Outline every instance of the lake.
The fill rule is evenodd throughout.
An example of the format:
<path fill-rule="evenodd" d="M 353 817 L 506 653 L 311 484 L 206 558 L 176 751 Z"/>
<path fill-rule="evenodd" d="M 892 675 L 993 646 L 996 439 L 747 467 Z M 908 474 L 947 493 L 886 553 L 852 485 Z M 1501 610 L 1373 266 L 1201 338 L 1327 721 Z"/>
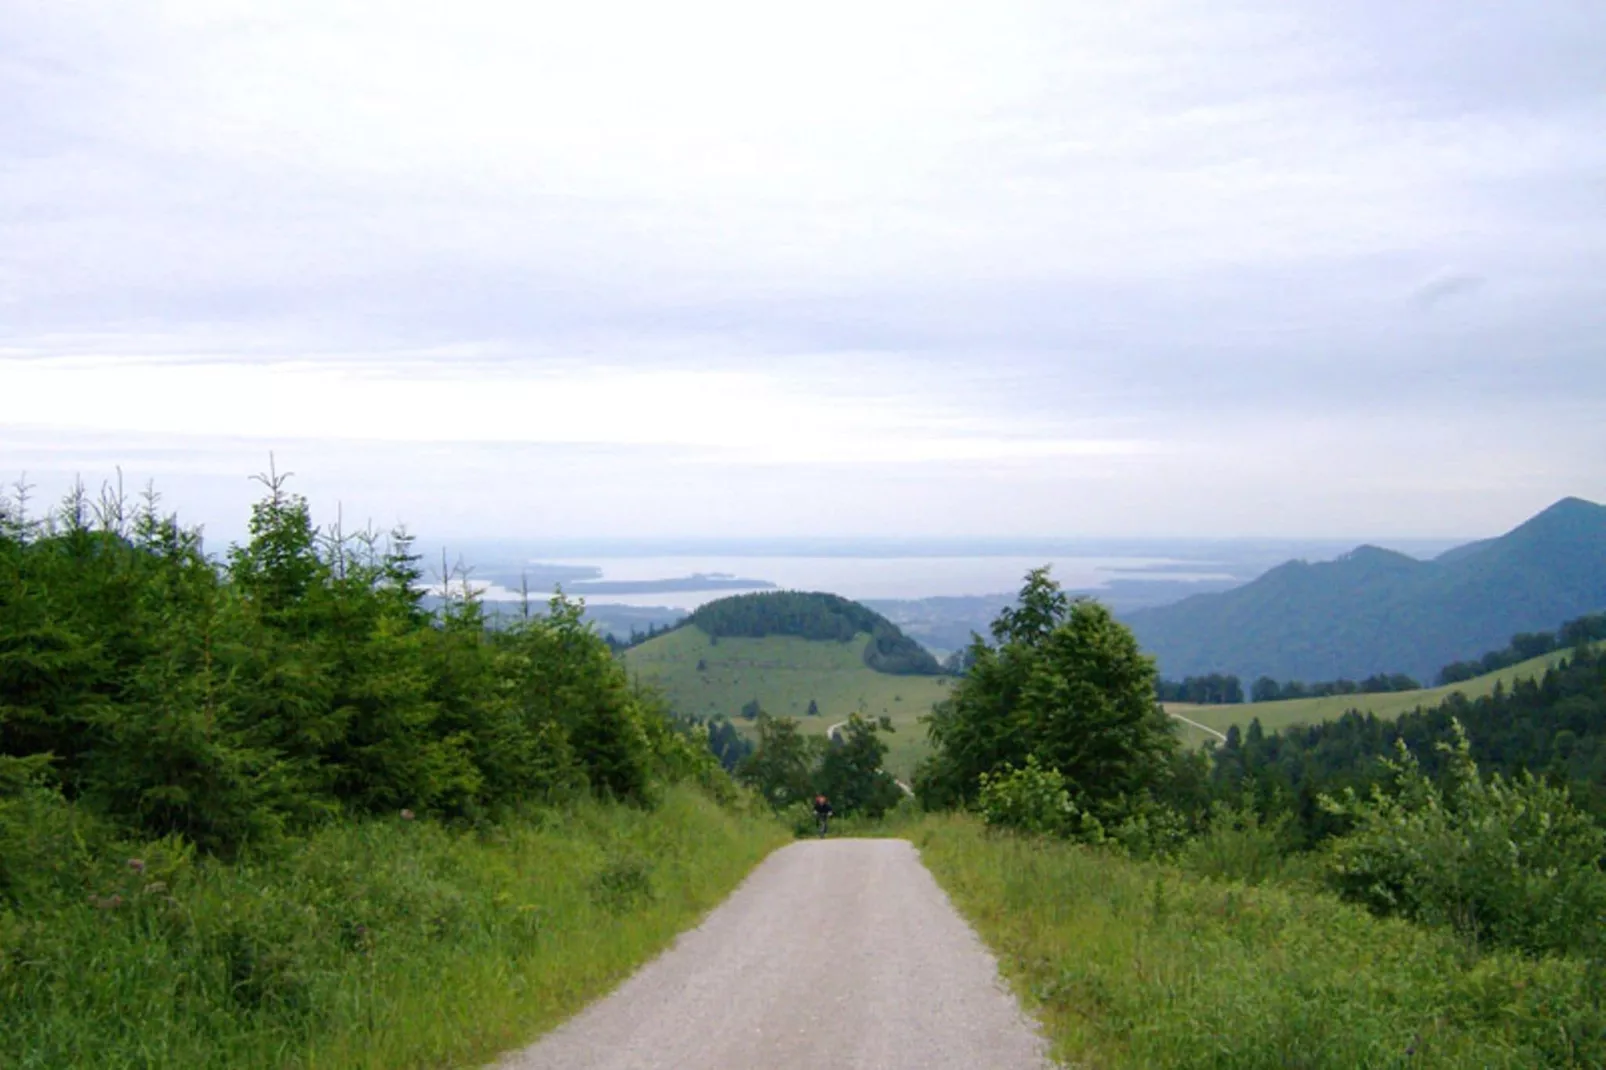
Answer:
<path fill-rule="evenodd" d="M 601 571 L 598 579 L 612 583 L 658 581 L 702 575 L 722 574 L 771 583 L 778 588 L 827 591 L 853 599 L 914 599 L 938 596 L 979 595 L 1017 591 L 1028 569 L 1051 563 L 1055 579 L 1065 588 L 1095 588 L 1115 579 L 1226 580 L 1234 577 L 1211 562 L 1156 557 L 1022 556 L 903 556 L 871 557 L 668 555 L 649 556 L 543 559 L 530 565 L 591 566 Z M 648 593 L 582 593 L 587 603 L 664 606 L 688 610 L 717 599 L 743 592 L 743 587 L 712 590 L 656 591 Z M 516 599 L 503 567 L 496 569 L 498 582 L 485 583 L 486 597 L 493 600 Z"/>

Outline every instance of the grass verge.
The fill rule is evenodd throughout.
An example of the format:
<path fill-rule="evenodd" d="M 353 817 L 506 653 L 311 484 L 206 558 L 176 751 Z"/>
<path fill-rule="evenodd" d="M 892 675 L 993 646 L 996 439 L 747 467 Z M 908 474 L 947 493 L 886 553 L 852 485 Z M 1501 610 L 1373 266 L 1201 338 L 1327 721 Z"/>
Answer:
<path fill-rule="evenodd" d="M 777 821 L 731 814 L 689 788 L 673 788 L 652 812 L 592 802 L 471 833 L 399 819 L 332 826 L 282 857 L 229 864 L 191 858 L 177 846 L 147 848 L 136 866 L 120 858 L 97 874 L 88 895 L 25 911 L 0 907 L 0 1067 L 227 1067 L 410 1068 L 478 1065 L 548 1029 L 618 982 L 724 897 L 767 852 L 790 837 Z"/>
<path fill-rule="evenodd" d="M 1318 892 L 1219 882 L 1073 845 L 990 834 L 973 818 L 928 817 L 910 835 L 934 875 L 1000 959 L 1002 970 L 1043 1023 L 1057 1056 L 1073 1066 L 1169 1070 L 1173 1068 L 1351 1070 L 1358 1067 L 1473 1068 L 1599 1067 L 1606 1064 L 1606 1021 L 1599 1002 L 1599 982 L 1579 960 L 1478 953 L 1443 933 L 1373 916 Z"/>

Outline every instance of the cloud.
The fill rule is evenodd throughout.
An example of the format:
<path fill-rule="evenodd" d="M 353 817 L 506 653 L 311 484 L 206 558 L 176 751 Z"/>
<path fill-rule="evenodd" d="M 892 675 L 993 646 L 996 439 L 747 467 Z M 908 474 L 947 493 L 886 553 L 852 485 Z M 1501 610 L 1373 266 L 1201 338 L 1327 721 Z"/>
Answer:
<path fill-rule="evenodd" d="M 1416 288 L 1412 295 L 1413 302 L 1422 309 L 1429 310 L 1448 301 L 1471 296 L 1483 289 L 1487 279 L 1480 275 L 1469 273 L 1445 272 L 1431 277 Z"/>
<path fill-rule="evenodd" d="M 422 450 L 503 450 L 542 471 L 550 451 L 619 449 L 689 497 L 715 487 L 681 475 L 769 465 L 775 487 L 826 500 L 923 525 L 928 473 L 947 464 L 952 508 L 1029 528 L 1114 523 L 1179 494 L 1177 458 L 1217 456 L 1246 431 L 1289 483 L 1346 467 L 1323 448 L 1372 459 L 1380 486 L 1395 476 L 1389 458 L 1329 439 L 1290 451 L 1268 415 L 1315 413 L 1375 429 L 1406 419 L 1451 441 L 1499 415 L 1507 442 L 1566 432 L 1556 449 L 1583 458 L 1596 441 L 1584 415 L 1547 423 L 1547 405 L 1606 406 L 1606 201 L 1606 109 L 1596 60 L 1606 46 L 1599 4 L 1558 0 L 1499 9 L 1410 2 L 1041 4 L 748 5 L 730 2 L 550 4 L 200 0 L 90 7 L 0 1 L 0 317 L 0 426 L 86 443 L 95 435 L 166 435 L 233 458 L 234 442 L 346 442 L 353 458 L 382 443 Z M 1112 471 L 1131 482 L 1094 517 L 1048 504 L 1057 481 L 1107 483 Z M 1438 522 L 1429 507 L 1357 493 L 1349 514 L 1378 525 Z M 1220 508 L 1253 523 L 1261 499 L 1227 474 L 1188 473 Z M 1554 481 L 1491 459 L 1490 487 Z M 577 514 L 604 525 L 615 513 L 574 488 Z M 717 521 L 690 498 L 678 525 Z M 1498 287 L 1461 266 L 1499 264 Z M 1001 508 L 999 485 L 1038 498 Z"/>

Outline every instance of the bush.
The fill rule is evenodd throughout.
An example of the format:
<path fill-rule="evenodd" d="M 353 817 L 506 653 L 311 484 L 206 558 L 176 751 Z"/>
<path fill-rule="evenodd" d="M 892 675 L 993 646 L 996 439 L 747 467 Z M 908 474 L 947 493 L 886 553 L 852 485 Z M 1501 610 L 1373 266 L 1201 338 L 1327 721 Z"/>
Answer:
<path fill-rule="evenodd" d="M 1606 909 L 1606 877 L 1598 863 L 1606 849 L 1606 833 L 1573 805 L 1566 792 L 1528 775 L 1510 781 L 1498 775 L 1483 780 L 1471 756 L 1465 733 L 1456 722 L 1453 743 L 1439 745 L 1447 757 L 1443 785 L 1430 782 L 1404 744 L 1386 765 L 1393 780 L 1392 791 L 1376 790 L 1363 800 L 1350 791 L 1340 798 L 1322 797 L 1323 808 L 1354 823 L 1353 831 L 1333 844 L 1328 879 L 1340 894 L 1381 914 L 1394 914 L 1453 929 L 1473 942 L 1487 942 L 1534 952 L 1568 950 L 1585 938 L 1597 942 Z"/>
<path fill-rule="evenodd" d="M 1059 771 L 1041 767 L 1035 756 L 1028 756 L 1022 769 L 1007 765 L 995 772 L 982 774 L 976 808 L 987 825 L 1042 835 L 1069 835 L 1079 824 L 1080 813 L 1071 800 L 1064 776 Z"/>
<path fill-rule="evenodd" d="M 1286 871 L 1290 844 L 1291 815 L 1281 814 L 1269 821 L 1263 821 L 1253 807 L 1217 803 L 1212 808 L 1207 829 L 1186 844 L 1178 854 L 1177 861 L 1181 867 L 1200 876 L 1255 885 L 1276 879 Z"/>

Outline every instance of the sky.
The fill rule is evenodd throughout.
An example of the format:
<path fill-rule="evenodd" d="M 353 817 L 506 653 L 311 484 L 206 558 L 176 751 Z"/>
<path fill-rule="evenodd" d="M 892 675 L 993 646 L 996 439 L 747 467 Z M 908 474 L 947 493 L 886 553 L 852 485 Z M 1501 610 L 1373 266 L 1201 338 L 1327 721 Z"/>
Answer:
<path fill-rule="evenodd" d="M 1304 0 L 780 3 L 245 0 L 0 0 L 0 476 L 53 498 L 74 479 L 154 485 L 186 521 L 238 533 L 270 457 L 316 510 L 441 536 L 1480 536 L 1501 532 L 1566 494 L 1606 501 L 1606 6 L 1595 0 Z"/>

